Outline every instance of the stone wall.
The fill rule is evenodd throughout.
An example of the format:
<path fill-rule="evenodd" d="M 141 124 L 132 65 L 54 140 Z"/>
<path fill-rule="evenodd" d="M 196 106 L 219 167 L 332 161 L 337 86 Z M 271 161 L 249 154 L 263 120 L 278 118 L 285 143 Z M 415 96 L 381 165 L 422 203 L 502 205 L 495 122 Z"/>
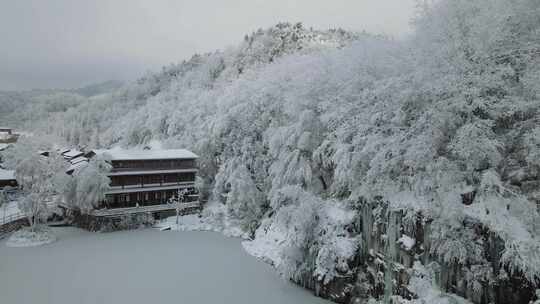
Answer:
<path fill-rule="evenodd" d="M 22 218 L 5 224 L 4 225 L 0 225 L 0 239 L 1 239 L 5 237 L 10 233 L 20 229 L 21 228 L 29 225 L 28 220 L 27 218 Z"/>
<path fill-rule="evenodd" d="M 130 214 L 112 217 L 95 216 L 74 211 L 70 211 L 66 216 L 71 224 L 77 227 L 91 231 L 109 232 L 114 231 L 136 229 L 143 227 L 150 227 L 158 220 L 177 215 L 175 210 L 168 210 L 159 212 Z M 200 211 L 200 208 L 183 209 L 180 215 L 184 215 L 196 213 Z"/>
<path fill-rule="evenodd" d="M 96 216 L 75 212 L 68 217 L 71 224 L 77 227 L 91 231 L 108 232 L 135 229 L 142 227 L 148 227 L 153 225 L 155 220 L 152 214 L 146 214 L 142 213 L 138 214 L 133 214 L 115 217 L 108 217 Z"/>

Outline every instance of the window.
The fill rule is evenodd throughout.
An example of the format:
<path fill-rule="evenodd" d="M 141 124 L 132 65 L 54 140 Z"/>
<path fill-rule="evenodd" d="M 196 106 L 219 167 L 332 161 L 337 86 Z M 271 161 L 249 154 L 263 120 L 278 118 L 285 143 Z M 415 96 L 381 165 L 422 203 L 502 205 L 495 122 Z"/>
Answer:
<path fill-rule="evenodd" d="M 129 200 L 129 196 L 126 194 L 123 194 L 119 195 L 119 199 L 121 203 L 130 201 Z"/>
<path fill-rule="evenodd" d="M 183 182 L 190 182 L 195 180 L 195 174 L 193 173 L 181 173 L 180 176 L 179 180 Z"/>

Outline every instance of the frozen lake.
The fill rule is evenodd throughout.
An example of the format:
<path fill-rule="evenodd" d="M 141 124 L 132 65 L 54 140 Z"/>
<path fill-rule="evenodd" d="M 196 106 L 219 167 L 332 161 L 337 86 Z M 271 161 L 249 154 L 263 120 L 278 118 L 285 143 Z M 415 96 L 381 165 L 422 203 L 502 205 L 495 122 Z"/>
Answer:
<path fill-rule="evenodd" d="M 222 303 L 240 304 L 265 303 L 308 303 L 313 304 L 330 302 L 315 297 L 309 292 L 281 279 L 271 267 L 245 253 L 238 239 L 227 238 L 217 233 L 205 232 L 161 232 L 149 229 L 134 231 L 107 233 L 91 233 L 74 228 L 55 228 L 59 240 L 51 244 L 33 248 L 10 248 L 5 245 L 5 240 L 0 241 L 0 303 L 25 304 L 37 303 L 66 304 L 99 303 L 130 304 L 145 303 L 213 304 Z"/>

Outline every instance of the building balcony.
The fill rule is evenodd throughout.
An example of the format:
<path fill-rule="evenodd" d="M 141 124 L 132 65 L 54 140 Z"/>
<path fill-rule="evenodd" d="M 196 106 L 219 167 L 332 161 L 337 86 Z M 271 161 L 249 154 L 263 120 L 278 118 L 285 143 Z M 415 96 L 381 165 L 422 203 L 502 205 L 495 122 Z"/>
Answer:
<path fill-rule="evenodd" d="M 111 176 L 117 176 L 140 175 L 144 175 L 161 174 L 184 173 L 197 173 L 199 168 L 195 168 L 191 168 L 183 169 L 159 169 L 151 168 L 153 169 L 127 168 L 123 169 L 117 168 L 113 168 L 108 175 Z"/>
<path fill-rule="evenodd" d="M 119 186 L 111 186 L 109 191 L 106 192 L 106 194 L 132 193 L 141 192 L 146 192 L 166 190 L 186 189 L 193 188 L 195 185 L 194 181 L 187 182 L 176 182 L 166 183 L 144 184 L 121 185 Z"/>

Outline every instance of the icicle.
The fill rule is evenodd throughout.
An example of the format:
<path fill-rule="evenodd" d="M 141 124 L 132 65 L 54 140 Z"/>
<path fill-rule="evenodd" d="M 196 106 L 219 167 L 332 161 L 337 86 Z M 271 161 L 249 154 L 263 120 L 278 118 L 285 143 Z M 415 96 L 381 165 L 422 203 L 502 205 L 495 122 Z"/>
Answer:
<path fill-rule="evenodd" d="M 393 276 L 392 265 L 395 260 L 396 256 L 396 239 L 397 241 L 396 233 L 397 231 L 396 226 L 396 213 L 389 211 L 388 221 L 386 234 L 387 238 L 385 254 L 386 263 L 385 276 L 384 304 L 391 304 L 391 299 L 393 292 Z"/>
<path fill-rule="evenodd" d="M 363 247 L 363 252 L 364 258 L 367 258 L 369 251 L 372 247 L 371 241 L 372 237 L 372 228 L 373 224 L 372 213 L 372 209 L 370 204 L 364 204 L 362 207 L 362 234 L 364 246 Z"/>

